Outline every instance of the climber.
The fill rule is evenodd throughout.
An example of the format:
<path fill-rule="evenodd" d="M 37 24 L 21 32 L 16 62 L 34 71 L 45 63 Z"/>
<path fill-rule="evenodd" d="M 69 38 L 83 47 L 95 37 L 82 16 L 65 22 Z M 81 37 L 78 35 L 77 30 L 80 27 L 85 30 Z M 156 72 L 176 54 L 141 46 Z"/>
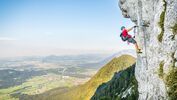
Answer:
<path fill-rule="evenodd" d="M 121 29 L 122 32 L 121 32 L 120 36 L 123 41 L 127 41 L 129 43 L 133 43 L 135 46 L 137 53 L 142 53 L 140 48 L 139 48 L 137 43 L 133 37 L 129 34 L 127 33 L 138 26 L 133 26 L 132 28 L 128 29 L 125 28 L 125 26 L 122 26 Z"/>

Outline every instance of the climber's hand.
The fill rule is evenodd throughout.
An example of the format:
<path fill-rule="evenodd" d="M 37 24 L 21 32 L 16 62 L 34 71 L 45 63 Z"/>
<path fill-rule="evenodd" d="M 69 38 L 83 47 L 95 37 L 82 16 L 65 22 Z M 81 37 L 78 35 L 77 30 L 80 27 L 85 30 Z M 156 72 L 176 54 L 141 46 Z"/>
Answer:
<path fill-rule="evenodd" d="M 134 28 L 138 27 L 139 26 L 134 26 Z"/>
<path fill-rule="evenodd" d="M 135 36 L 132 37 L 135 38 Z"/>

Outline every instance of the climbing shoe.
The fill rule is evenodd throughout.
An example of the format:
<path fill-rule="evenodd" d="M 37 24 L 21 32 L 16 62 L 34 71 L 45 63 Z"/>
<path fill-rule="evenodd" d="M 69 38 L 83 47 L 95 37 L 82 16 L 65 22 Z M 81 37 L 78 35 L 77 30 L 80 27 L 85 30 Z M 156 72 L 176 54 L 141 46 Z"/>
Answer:
<path fill-rule="evenodd" d="M 142 53 L 140 48 L 139 50 L 138 48 L 137 53 Z"/>

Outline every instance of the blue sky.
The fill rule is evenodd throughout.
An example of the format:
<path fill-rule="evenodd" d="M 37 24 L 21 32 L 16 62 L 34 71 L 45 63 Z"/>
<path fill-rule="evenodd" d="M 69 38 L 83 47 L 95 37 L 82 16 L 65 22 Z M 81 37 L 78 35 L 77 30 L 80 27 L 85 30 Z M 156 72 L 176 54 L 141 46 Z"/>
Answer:
<path fill-rule="evenodd" d="M 123 49 L 132 49 L 134 45 L 128 45 L 120 40 L 119 34 L 120 32 L 120 27 L 123 25 L 129 27 L 133 25 L 129 19 L 125 19 L 121 14 L 121 12 L 118 6 L 118 0 L 0 0 L 0 51 L 0 57 L 21 56 L 44 55 L 57 54 L 55 55 L 86 53 L 111 53 L 116 52 Z"/>

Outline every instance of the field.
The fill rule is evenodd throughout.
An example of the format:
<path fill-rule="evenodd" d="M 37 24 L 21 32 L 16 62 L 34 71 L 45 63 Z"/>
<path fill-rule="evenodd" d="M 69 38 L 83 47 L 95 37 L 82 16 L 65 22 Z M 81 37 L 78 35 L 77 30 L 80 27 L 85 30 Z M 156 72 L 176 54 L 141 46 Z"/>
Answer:
<path fill-rule="evenodd" d="M 48 90 L 60 87 L 71 87 L 76 85 L 81 84 L 88 80 L 88 78 L 86 78 L 82 79 L 73 77 L 57 75 L 55 74 L 49 74 L 41 76 L 36 76 L 28 80 L 22 84 L 17 86 L 10 87 L 5 89 L 1 89 L 0 92 L 0 100 L 18 100 L 18 98 L 19 96 L 24 94 L 33 95 L 42 93 L 46 91 L 50 91 Z"/>

